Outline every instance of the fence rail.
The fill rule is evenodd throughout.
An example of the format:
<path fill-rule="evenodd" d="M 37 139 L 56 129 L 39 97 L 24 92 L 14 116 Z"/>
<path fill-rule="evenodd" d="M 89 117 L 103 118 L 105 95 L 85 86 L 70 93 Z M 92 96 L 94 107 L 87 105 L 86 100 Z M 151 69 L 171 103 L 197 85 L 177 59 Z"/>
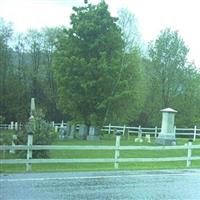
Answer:
<path fill-rule="evenodd" d="M 116 136 L 116 146 L 84 146 L 76 145 L 72 146 L 56 145 L 32 145 L 33 139 L 33 135 L 28 135 L 28 145 L 14 145 L 16 146 L 8 145 L 0 145 L 0 151 L 4 151 L 9 150 L 13 151 L 18 150 L 27 150 L 27 159 L 1 159 L 0 162 L 2 164 L 26 164 L 26 170 L 30 172 L 32 168 L 31 165 L 37 163 L 43 164 L 44 163 L 114 163 L 114 168 L 117 169 L 119 168 L 119 163 L 126 162 L 164 162 L 171 161 L 169 162 L 178 161 L 187 161 L 186 167 L 190 167 L 193 160 L 200 160 L 200 156 L 192 156 L 192 149 L 200 149 L 200 145 L 193 145 L 190 140 L 187 145 L 171 146 L 120 146 L 120 140 L 121 136 L 119 135 Z M 32 159 L 32 151 L 35 150 L 90 150 L 114 150 L 115 154 L 114 158 L 85 158 L 63 159 Z M 157 151 L 162 150 L 187 150 L 187 155 L 184 157 L 173 157 L 151 158 L 120 158 L 120 150 L 138 150 Z"/>
<path fill-rule="evenodd" d="M 103 126 L 101 130 L 104 131 L 108 132 L 108 134 L 110 134 L 116 130 L 120 132 L 124 135 L 126 134 L 124 133 L 131 134 L 137 134 L 140 130 L 142 133 L 143 134 L 147 134 L 154 135 L 154 137 L 157 137 L 158 134 L 161 130 L 161 128 L 157 127 L 143 127 L 139 126 L 137 127 L 125 126 L 127 125 L 120 126 L 116 126 L 109 124 L 110 125 Z M 186 136 L 193 136 L 194 141 L 196 138 L 196 136 L 200 136 L 200 129 L 197 129 L 197 126 L 194 126 L 194 128 L 178 128 L 174 127 L 174 131 L 175 131 L 177 136 L 181 136 L 179 135 Z M 19 130 L 23 127 L 22 124 L 16 122 L 12 122 L 9 124 L 0 124 L 0 130 L 4 130 L 8 129 L 15 130 Z M 67 127 L 67 123 L 62 122 L 60 123 L 51 122 L 56 131 L 63 127 Z M 76 125 L 76 130 L 79 130 L 79 124 Z"/>
<path fill-rule="evenodd" d="M 188 145 L 167 146 L 119 146 L 117 149 L 116 146 L 89 146 L 75 145 L 71 146 L 61 145 L 33 145 L 29 146 L 25 145 L 14 145 L 16 146 L 8 145 L 0 145 L 0 151 L 13 150 L 117 150 L 115 149 L 122 150 L 148 150 L 152 151 L 159 150 L 186 150 L 188 149 Z M 200 149 L 200 145 L 193 145 L 192 144 L 191 149 Z"/>

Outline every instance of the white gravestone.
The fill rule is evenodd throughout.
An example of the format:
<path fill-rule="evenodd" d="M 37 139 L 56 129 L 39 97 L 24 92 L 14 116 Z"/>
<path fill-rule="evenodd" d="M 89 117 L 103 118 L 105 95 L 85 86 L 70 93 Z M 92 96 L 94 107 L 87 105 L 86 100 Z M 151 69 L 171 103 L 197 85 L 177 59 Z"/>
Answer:
<path fill-rule="evenodd" d="M 139 127 L 138 132 L 138 136 L 139 137 L 135 138 L 135 142 L 143 143 L 141 142 L 143 142 L 142 135 L 142 130 L 140 125 Z"/>
<path fill-rule="evenodd" d="M 175 113 L 177 113 L 177 111 L 170 108 L 166 108 L 166 109 L 161 110 L 162 114 L 162 120 L 161 131 L 156 139 L 156 143 L 158 144 L 167 145 L 172 145 L 176 143 L 176 138 L 174 129 Z"/>

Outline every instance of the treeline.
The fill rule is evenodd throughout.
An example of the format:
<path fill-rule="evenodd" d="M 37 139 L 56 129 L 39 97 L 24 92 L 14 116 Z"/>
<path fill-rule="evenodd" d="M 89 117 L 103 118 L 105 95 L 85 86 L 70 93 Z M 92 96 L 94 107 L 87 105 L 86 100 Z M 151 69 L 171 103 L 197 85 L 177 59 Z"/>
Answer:
<path fill-rule="evenodd" d="M 85 7 L 73 8 L 74 12 L 71 16 L 71 27 L 45 28 L 41 30 L 30 30 L 26 33 L 14 33 L 10 24 L 0 19 L 0 99 L 1 121 L 8 122 L 13 121 L 26 121 L 29 116 L 31 96 L 35 98 L 37 105 L 45 114 L 47 120 L 62 121 L 73 121 L 90 125 L 99 126 L 105 123 L 150 126 L 160 125 L 161 115 L 159 109 L 171 107 L 177 110 L 176 125 L 181 127 L 200 126 L 200 74 L 195 65 L 187 60 L 189 49 L 177 32 L 167 28 L 160 33 L 156 40 L 149 44 L 148 50 L 144 52 L 134 16 L 130 14 L 128 10 L 122 9 L 119 13 L 118 19 L 111 17 L 106 4 L 102 2 L 97 5 L 89 5 Z"/>

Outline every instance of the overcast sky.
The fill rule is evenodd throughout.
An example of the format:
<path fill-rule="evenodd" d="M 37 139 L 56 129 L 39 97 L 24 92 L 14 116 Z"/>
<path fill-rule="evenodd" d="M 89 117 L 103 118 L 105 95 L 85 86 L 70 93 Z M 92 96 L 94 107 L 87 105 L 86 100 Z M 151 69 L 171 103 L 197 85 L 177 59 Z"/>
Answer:
<path fill-rule="evenodd" d="M 109 7 L 110 12 L 114 17 L 120 8 L 127 8 L 136 16 L 141 36 L 146 43 L 154 39 L 158 36 L 159 32 L 167 27 L 171 27 L 174 30 L 178 30 L 181 36 L 190 49 L 189 59 L 195 63 L 199 69 L 200 67 L 200 4 L 200 0 L 105 0 Z M 4 20 L 13 22 L 15 30 L 20 31 L 25 31 L 29 28 L 40 28 L 46 26 L 55 26 L 64 25 L 68 26 L 70 22 L 70 18 L 69 17 L 72 11 L 73 6 L 84 6 L 84 0 L 0 0 L 0 17 L 4 17 Z M 88 0 L 89 3 L 98 3 L 102 0 Z"/>

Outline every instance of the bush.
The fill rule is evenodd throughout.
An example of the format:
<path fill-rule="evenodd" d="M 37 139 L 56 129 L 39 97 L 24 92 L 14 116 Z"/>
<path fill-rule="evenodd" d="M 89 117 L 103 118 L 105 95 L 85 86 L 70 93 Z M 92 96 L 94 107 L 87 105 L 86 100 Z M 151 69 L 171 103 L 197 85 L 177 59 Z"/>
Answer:
<path fill-rule="evenodd" d="M 27 144 L 27 137 L 29 132 L 32 132 L 33 134 L 33 145 L 51 145 L 54 140 L 55 140 L 57 136 L 54 130 L 52 125 L 48 122 L 44 120 L 44 116 L 42 112 L 40 111 L 38 111 L 34 113 L 34 117 L 31 117 L 28 122 L 25 126 L 24 131 L 19 134 L 18 139 L 19 143 Z M 49 157 L 49 150 L 36 150 L 38 151 L 33 151 L 33 158 L 45 158 Z"/>
<path fill-rule="evenodd" d="M 0 124 L 2 124 L 5 120 L 5 116 L 4 118 L 1 114 L 0 117 Z"/>
<path fill-rule="evenodd" d="M 0 145 L 11 145 L 13 138 L 13 134 L 15 134 L 15 131 L 5 130 L 3 131 L 1 131 L 0 134 Z"/>

